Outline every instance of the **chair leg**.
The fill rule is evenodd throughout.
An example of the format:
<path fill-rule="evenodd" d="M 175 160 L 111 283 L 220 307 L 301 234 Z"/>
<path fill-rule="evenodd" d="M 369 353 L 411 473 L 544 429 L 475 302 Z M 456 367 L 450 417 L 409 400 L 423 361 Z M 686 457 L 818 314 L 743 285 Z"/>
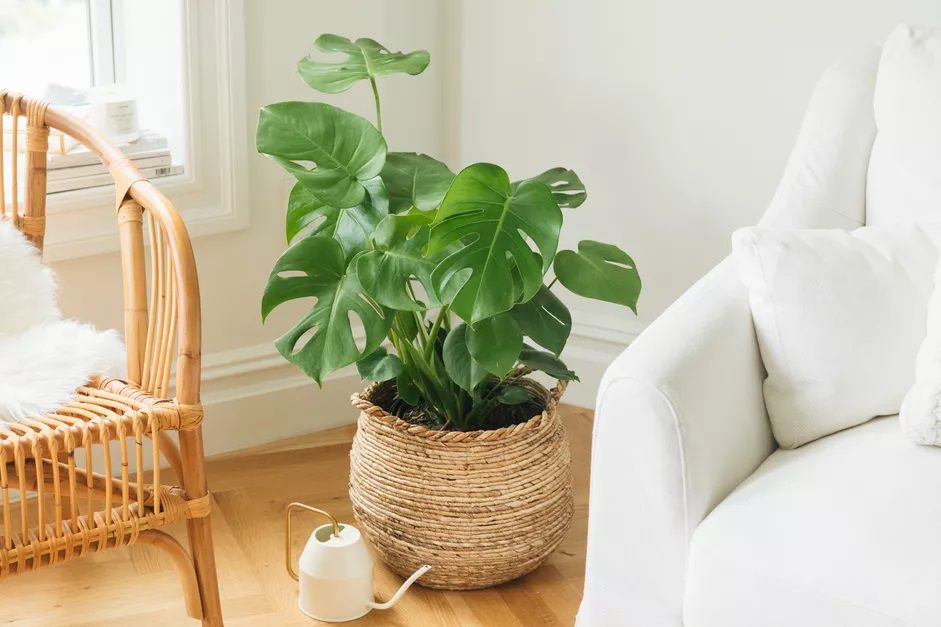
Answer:
<path fill-rule="evenodd" d="M 215 563 L 213 543 L 209 517 L 205 517 L 188 521 L 187 526 L 190 545 L 190 551 L 193 557 L 203 611 L 203 625 L 210 627 L 222 627 L 223 622 Z"/>
<path fill-rule="evenodd" d="M 197 580 L 192 562 L 188 553 L 173 537 L 164 532 L 157 530 L 144 530 L 137 539 L 138 544 L 147 544 L 163 550 L 171 557 L 180 577 L 187 612 L 192 618 L 203 619 L 203 614 Z"/>
<path fill-rule="evenodd" d="M 223 627 L 223 619 L 216 570 L 210 516 L 187 520 L 187 528 L 191 553 L 197 578 L 203 613 L 203 625 L 210 627 Z M 183 474 L 182 478 L 183 486 L 189 498 L 200 498 L 207 493 L 205 477 L 203 444 L 201 429 L 180 432 L 180 449 L 182 460 Z"/>

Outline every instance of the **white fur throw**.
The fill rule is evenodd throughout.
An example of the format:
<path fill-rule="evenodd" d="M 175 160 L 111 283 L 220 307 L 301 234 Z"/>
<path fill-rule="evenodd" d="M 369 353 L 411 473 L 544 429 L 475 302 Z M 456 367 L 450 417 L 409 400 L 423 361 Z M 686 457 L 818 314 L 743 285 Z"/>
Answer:
<path fill-rule="evenodd" d="M 42 264 L 38 252 L 7 219 L 0 219 L 0 422 L 23 420 L 53 409 L 74 397 L 74 391 L 94 374 L 122 376 L 125 362 L 125 353 L 122 341 L 115 331 L 99 332 L 89 325 L 62 319 L 56 301 L 56 283 L 54 273 Z"/>

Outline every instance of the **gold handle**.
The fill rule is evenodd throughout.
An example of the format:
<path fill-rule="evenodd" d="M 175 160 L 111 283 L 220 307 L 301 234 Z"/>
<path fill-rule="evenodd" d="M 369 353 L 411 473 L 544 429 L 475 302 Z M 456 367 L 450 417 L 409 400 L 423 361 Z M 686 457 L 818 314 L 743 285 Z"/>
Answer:
<path fill-rule="evenodd" d="M 325 511 L 297 502 L 293 502 L 288 505 L 285 511 L 286 521 L 285 550 L 286 568 L 289 574 L 295 581 L 299 581 L 299 577 L 293 566 L 293 562 L 291 558 L 292 518 L 291 514 L 294 510 L 301 509 L 320 514 L 328 518 L 333 526 L 333 531 L 332 536 L 339 536 L 340 532 L 340 526 L 338 522 L 332 515 Z"/>

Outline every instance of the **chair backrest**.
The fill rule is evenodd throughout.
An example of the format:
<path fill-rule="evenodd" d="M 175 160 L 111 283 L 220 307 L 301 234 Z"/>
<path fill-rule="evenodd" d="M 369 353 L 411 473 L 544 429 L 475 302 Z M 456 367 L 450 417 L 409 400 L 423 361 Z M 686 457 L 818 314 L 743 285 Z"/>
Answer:
<path fill-rule="evenodd" d="M 128 379 L 146 391 L 162 397 L 170 394 L 174 357 L 176 362 L 174 386 L 176 399 L 185 404 L 199 403 L 201 353 L 200 300 L 192 245 L 184 223 L 170 201 L 139 172 L 130 160 L 99 131 L 73 116 L 45 103 L 0 89 L 0 119 L 7 121 L 0 136 L 0 218 L 13 220 L 35 245 L 42 249 L 46 228 L 46 171 L 50 129 L 61 131 L 96 154 L 108 170 L 115 184 L 117 218 L 124 292 L 124 333 L 128 357 Z"/>
<path fill-rule="evenodd" d="M 9 94 L 4 90 L 0 90 L 0 118 L 3 122 L 3 131 L 0 135 L 0 207 L 0 218 L 9 219 L 41 250 L 45 233 L 46 171 L 48 144 L 50 131 L 44 120 L 48 105 L 42 101 L 27 99 L 17 94 Z"/>

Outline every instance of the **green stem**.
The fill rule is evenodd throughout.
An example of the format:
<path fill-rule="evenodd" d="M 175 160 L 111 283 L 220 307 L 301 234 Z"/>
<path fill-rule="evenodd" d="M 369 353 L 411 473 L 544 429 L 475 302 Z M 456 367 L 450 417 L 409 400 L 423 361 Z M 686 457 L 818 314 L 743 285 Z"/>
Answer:
<path fill-rule="evenodd" d="M 551 288 L 558 280 L 558 278 L 556 276 L 549 284 L 547 287 L 547 289 L 551 289 Z"/>
<path fill-rule="evenodd" d="M 382 122 L 381 111 L 380 98 L 376 82 L 374 77 L 370 76 L 369 78 L 374 97 L 377 122 L 377 128 L 381 135 L 382 132 Z"/>
<path fill-rule="evenodd" d="M 443 305 L 440 310 L 434 321 L 430 331 L 428 339 L 424 347 L 424 356 L 426 360 L 431 360 L 433 355 L 437 336 L 445 318 L 449 315 L 449 306 Z"/>

